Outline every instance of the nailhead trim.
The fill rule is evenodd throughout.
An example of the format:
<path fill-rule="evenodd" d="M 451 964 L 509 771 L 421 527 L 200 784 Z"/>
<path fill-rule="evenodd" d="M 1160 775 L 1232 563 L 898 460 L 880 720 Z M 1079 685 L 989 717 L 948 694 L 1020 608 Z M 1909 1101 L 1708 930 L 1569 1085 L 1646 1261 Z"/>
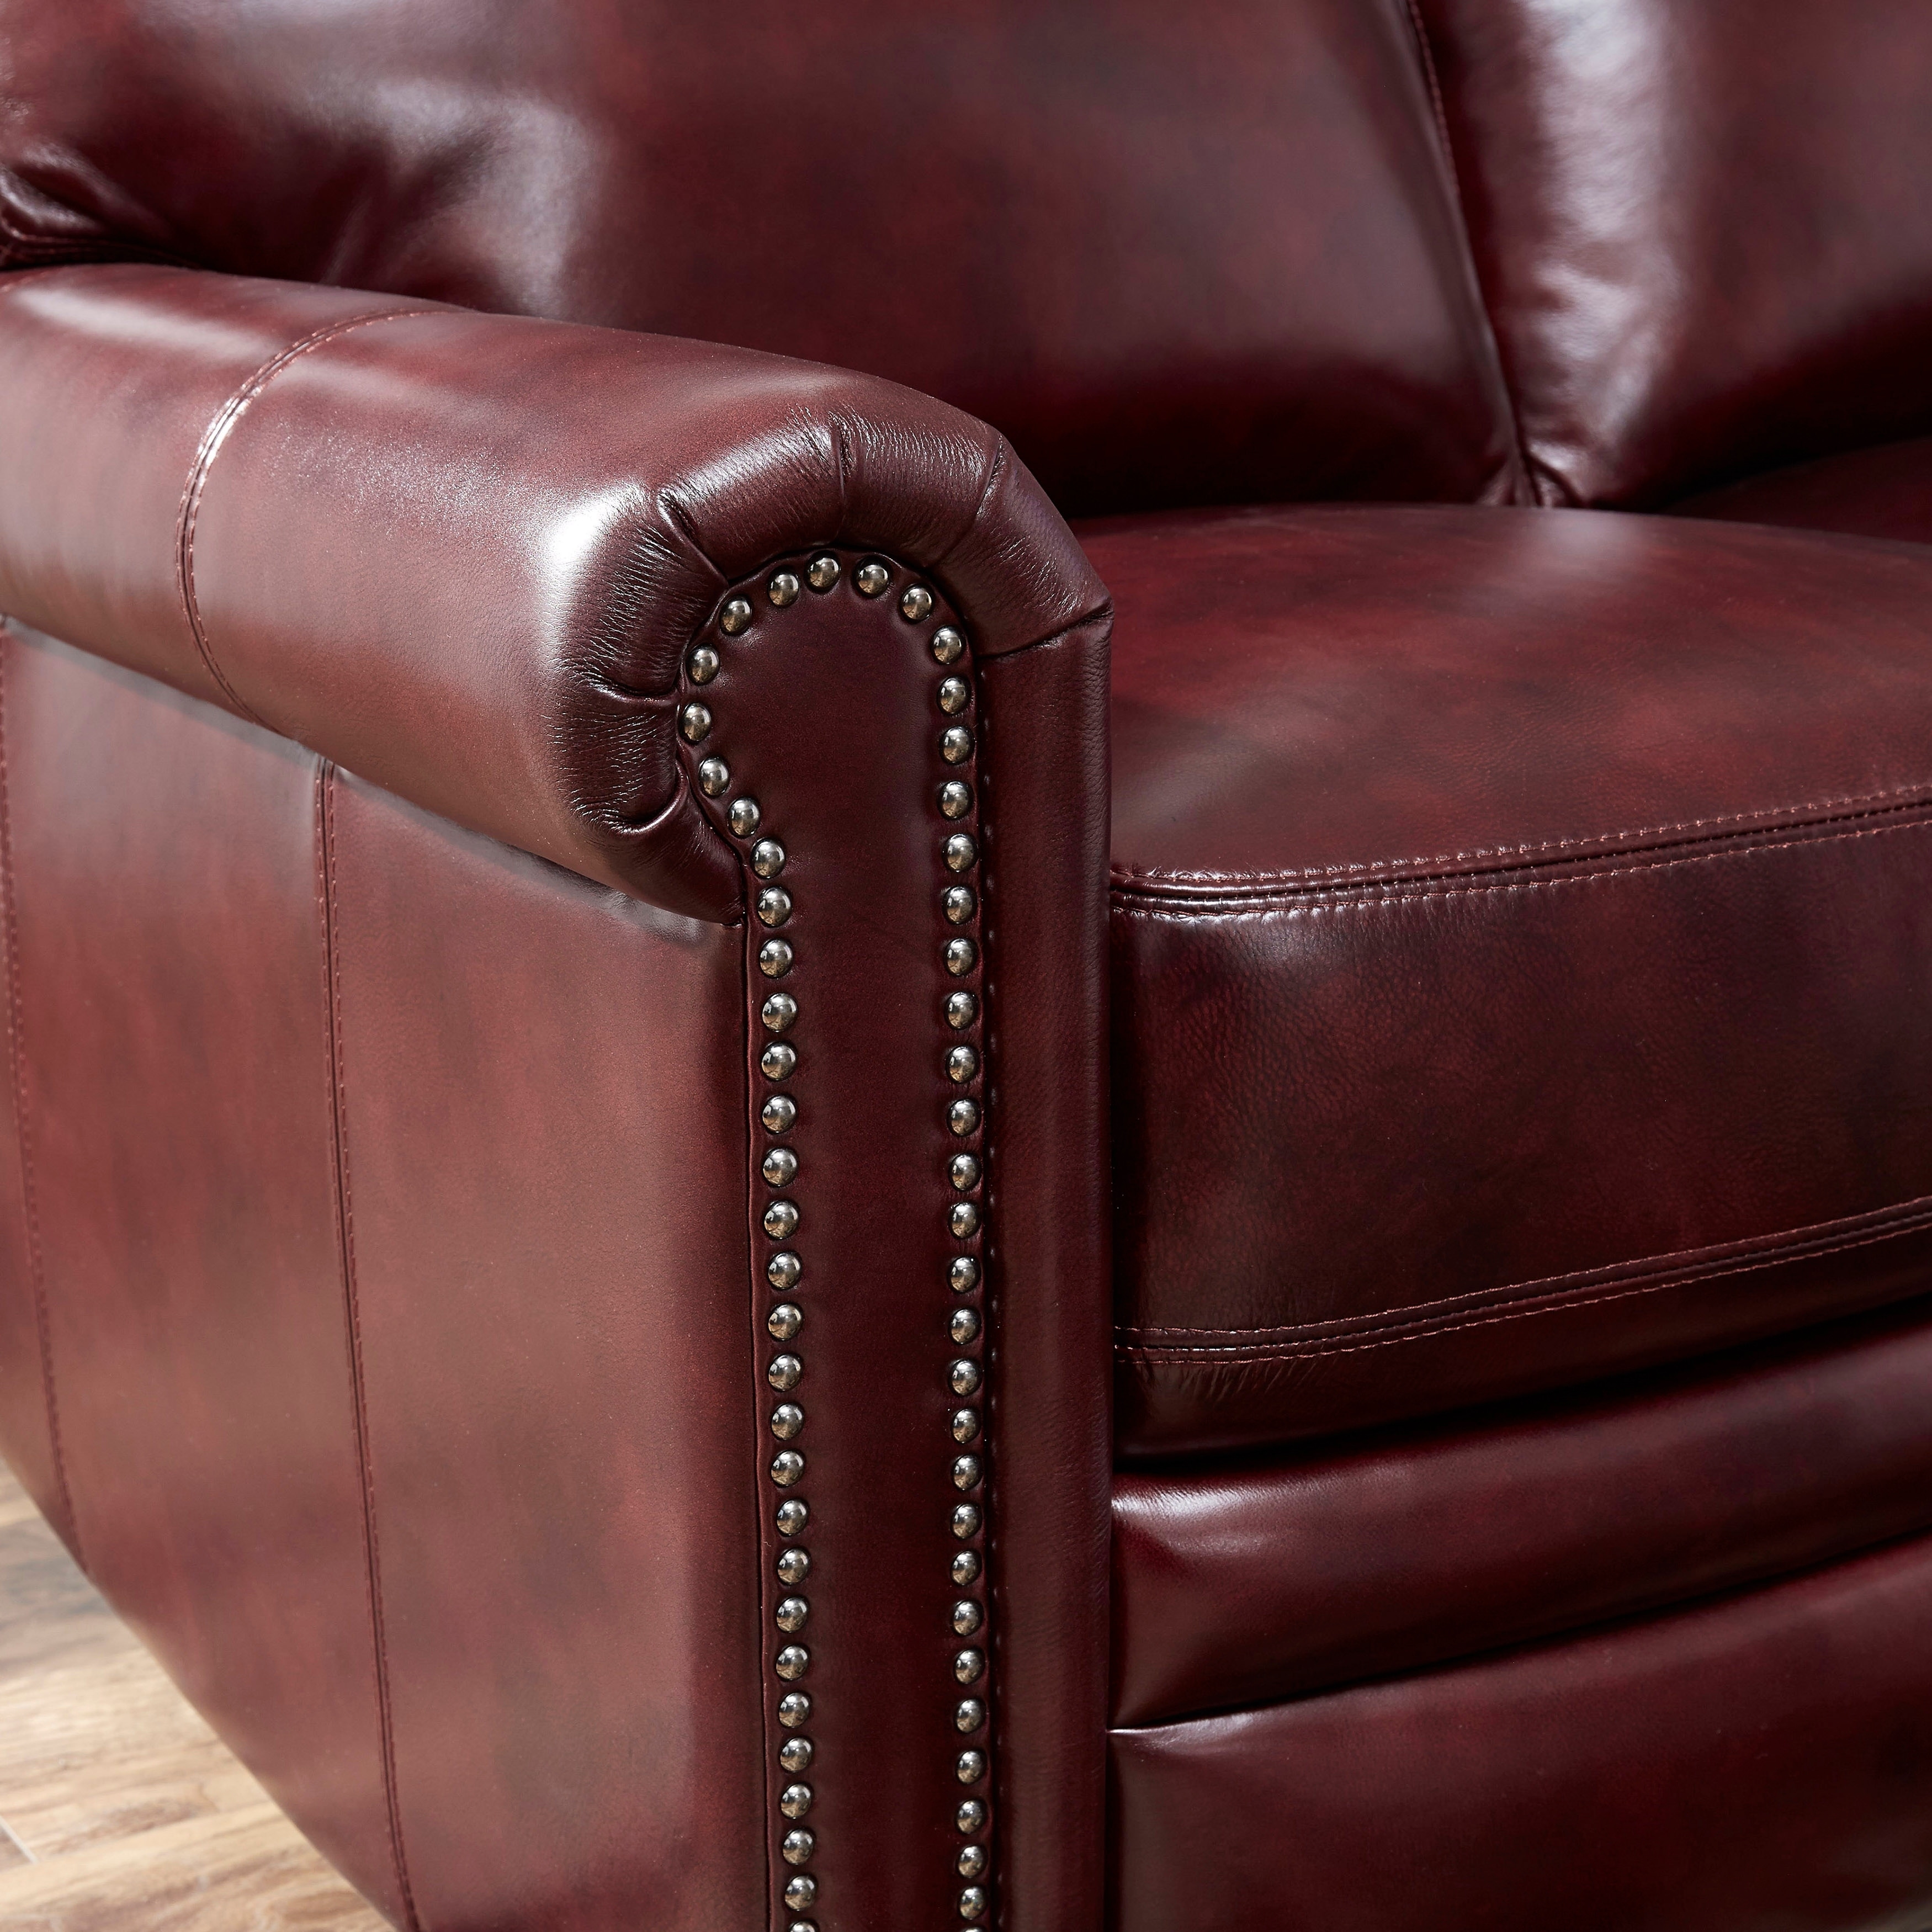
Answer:
<path fill-rule="evenodd" d="M 951 1767 L 963 1793 L 952 1816 L 963 1844 L 955 1859 L 959 1932 L 983 1932 L 989 1915 L 990 1659 L 983 1418 L 985 1325 L 976 1301 L 985 1285 L 984 1000 L 963 986 L 946 994 L 934 1022 L 937 1067 L 950 1091 L 940 1105 L 952 1146 L 944 1171 L 946 1234 L 956 1245 L 940 1285 L 949 1300 L 946 1330 L 956 1352 L 944 1372 L 953 1399 L 934 1490 L 956 1546 L 949 1562 L 950 1636 L 960 1642 L 949 1660 L 954 1728 L 964 1742 Z M 932 741 L 935 944 L 948 978 L 963 981 L 982 971 L 981 892 L 969 882 L 980 864 L 973 667 L 964 629 L 934 619 L 934 595 L 898 566 L 869 556 L 851 573 L 854 589 L 869 600 L 891 590 L 902 621 L 931 628 L 928 649 L 940 673 L 932 688 L 940 723 Z M 778 1576 L 788 1590 L 773 1612 L 781 1635 L 793 1636 L 808 1622 L 810 1551 L 794 1540 L 809 1522 L 809 1504 L 799 1490 L 809 1467 L 806 1451 L 789 1447 L 806 1430 L 806 1406 L 790 1398 L 806 1377 L 803 1311 L 794 1299 L 806 1268 L 794 1246 L 802 1218 L 796 1203 L 774 1194 L 762 1209 L 762 1225 L 776 1243 L 765 1269 L 775 1296 L 766 1328 L 780 1348 L 761 1370 L 770 1389 L 784 1396 L 770 1412 L 775 1450 L 768 1472 L 777 1498 Z M 774 1647 L 770 1666 L 779 1683 L 780 1767 L 791 1777 L 779 1796 L 782 1858 L 794 1868 L 809 1865 L 818 1846 L 816 1832 L 796 1823 L 812 1810 L 810 1693 L 796 1687 L 810 1670 L 809 1646 L 788 1641 Z M 694 754 L 712 732 L 714 711 L 692 692 L 712 682 L 723 663 L 720 645 L 743 634 L 757 614 L 753 596 L 736 590 L 722 602 L 705 637 L 686 655 L 680 724 L 699 794 L 723 802 L 733 783 L 724 760 Z M 797 1120 L 797 1102 L 781 1089 L 798 1065 L 791 1036 L 806 1020 L 791 994 L 776 989 L 760 1000 L 766 1094 L 760 1112 L 770 1142 L 761 1150 L 757 1171 L 772 1190 L 790 1186 L 800 1168 L 795 1153 L 782 1142 Z M 758 880 L 776 880 L 787 859 L 754 798 L 742 794 L 714 806 Z M 796 962 L 794 943 L 777 936 L 794 910 L 788 889 L 768 883 L 753 897 L 760 975 L 782 983 Z M 838 557 L 822 551 L 799 568 L 781 562 L 764 575 L 764 600 L 781 611 L 797 602 L 803 586 L 826 592 L 844 574 Z M 815 1874 L 796 1868 L 784 1885 L 784 1904 L 794 1912 L 815 1909 L 821 1901 Z M 818 1932 L 810 1921 L 794 1921 L 788 1932 Z"/>

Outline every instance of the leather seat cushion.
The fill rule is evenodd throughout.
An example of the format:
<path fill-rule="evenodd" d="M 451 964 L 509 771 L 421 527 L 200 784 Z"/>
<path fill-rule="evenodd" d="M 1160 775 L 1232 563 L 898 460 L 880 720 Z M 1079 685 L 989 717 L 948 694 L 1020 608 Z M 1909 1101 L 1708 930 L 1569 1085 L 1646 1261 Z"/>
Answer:
<path fill-rule="evenodd" d="M 1090 525 L 1084 541 L 1115 596 L 1113 999 L 1120 1443 L 1128 1456 L 1279 1442 L 1663 1363 L 1908 1296 L 1932 1276 L 1932 554 L 1847 538 L 1612 514 L 1448 508 L 1204 512 Z"/>
<path fill-rule="evenodd" d="M 1916 438 L 1786 466 L 1688 498 L 1673 506 L 1673 514 L 1829 531 L 1921 543 L 1932 543 L 1932 438 Z"/>

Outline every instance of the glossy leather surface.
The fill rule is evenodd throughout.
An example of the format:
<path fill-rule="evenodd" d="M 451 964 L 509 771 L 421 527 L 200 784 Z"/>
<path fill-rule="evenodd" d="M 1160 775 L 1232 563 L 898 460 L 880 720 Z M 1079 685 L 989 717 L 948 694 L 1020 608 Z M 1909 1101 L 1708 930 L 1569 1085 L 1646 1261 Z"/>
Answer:
<path fill-rule="evenodd" d="M 1222 0 L 1180 14 L 1154 1 L 905 8 L 857 0 L 805 14 L 764 0 L 694 11 L 659 0 L 491 0 L 307 8 L 289 0 L 211 13 L 187 0 L 9 0 L 0 10 L 0 264 L 139 256 L 748 346 L 876 373 L 957 404 L 1004 430 L 1062 503 L 1084 511 L 1283 496 L 1474 497 L 1508 488 L 1514 456 L 1495 362 L 1407 10 L 1400 0 Z"/>
<path fill-rule="evenodd" d="M 1196 1932 L 1262 1923 L 1296 1932 L 1441 1932 L 1444 1927 L 1573 1932 L 1882 1932 L 1923 1924 L 1932 1899 L 1932 1548 L 1922 1539 L 1749 1594 L 1485 1661 L 1190 1724 L 1114 1732 L 1116 1924 L 1121 1932 Z"/>
<path fill-rule="evenodd" d="M 1932 1314 L 1922 1302 L 1910 1310 L 1759 1348 L 1706 1365 L 1484 1412 L 1458 1426 L 1414 1428 L 1288 1458 L 1120 1477 L 1114 1498 L 1115 1722 L 1136 1726 L 1250 1705 L 1420 1667 L 1766 1580 L 1932 1526 Z"/>
<path fill-rule="evenodd" d="M 680 656 L 728 584 L 786 550 L 818 542 L 877 549 L 932 570 L 946 584 L 987 657 L 1043 640 L 1096 614 L 1104 594 L 1059 518 L 996 435 L 944 405 L 870 380 L 698 344 L 449 311 L 399 314 L 383 299 L 142 267 L 62 269 L 0 284 L 0 437 L 14 457 L 0 472 L 0 610 L 265 724 L 430 810 L 682 913 L 735 917 L 743 904 L 739 862 L 699 812 L 675 755 L 674 690 Z"/>
<path fill-rule="evenodd" d="M 1692 496 L 1671 506 L 1673 514 L 1837 532 L 1883 539 L 1932 544 L 1932 438 L 1916 438 L 1790 466 Z"/>
<path fill-rule="evenodd" d="M 1769 0 L 1423 0 L 1470 230 L 1539 501 L 1648 506 L 1764 468 L 1932 430 L 1932 371 L 1923 347 L 1932 320 L 1932 16 L 1918 0 L 1864 0 L 1850 7 Z"/>
<path fill-rule="evenodd" d="M 1441 508 L 1251 512 L 1089 526 L 1086 548 L 1115 593 L 1114 1027 L 1120 1444 L 1129 1455 L 1261 1443 L 1395 1418 L 1663 1360 L 1918 1292 L 1932 1262 L 1932 1159 L 1917 1124 L 1932 1093 L 1932 1041 L 1916 1020 L 1932 990 L 1931 556 L 1900 547 L 1712 524 L 1572 513 Z"/>
<path fill-rule="evenodd" d="M 4 648 L 23 1037 L 66 1468 L 90 1574 L 306 1831 L 398 1924 L 617 1927 L 755 1923 L 763 1887 L 753 1420 L 742 1188 L 693 1189 L 692 1170 L 737 1140 L 738 950 L 728 932 L 660 914 L 413 814 L 261 733 L 94 660 L 13 632 Z"/>

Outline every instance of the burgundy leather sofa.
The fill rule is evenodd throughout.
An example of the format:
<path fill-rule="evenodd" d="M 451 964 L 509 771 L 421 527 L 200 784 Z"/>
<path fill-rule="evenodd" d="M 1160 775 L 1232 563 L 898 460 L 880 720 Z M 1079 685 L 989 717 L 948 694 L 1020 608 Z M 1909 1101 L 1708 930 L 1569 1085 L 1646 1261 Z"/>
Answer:
<path fill-rule="evenodd" d="M 671 7 L 657 0 L 3 0 L 0 18 L 0 752 L 9 1161 L 0 1205 L 0 1424 L 6 1456 L 89 1574 L 328 1857 L 412 1932 L 1006 1930 L 1010 1932 L 1912 1932 L 1932 1919 L 1932 16 L 1922 0 L 1117 0 Z"/>

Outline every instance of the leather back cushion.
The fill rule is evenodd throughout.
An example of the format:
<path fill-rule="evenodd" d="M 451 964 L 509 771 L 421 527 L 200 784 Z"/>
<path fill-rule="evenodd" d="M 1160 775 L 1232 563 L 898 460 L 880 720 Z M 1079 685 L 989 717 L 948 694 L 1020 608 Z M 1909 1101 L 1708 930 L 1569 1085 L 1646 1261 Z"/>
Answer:
<path fill-rule="evenodd" d="M 1507 491 L 1513 459 L 1495 361 L 1405 0 L 1054 0 L 676 3 L 672 0 L 0 0 L 0 263 L 149 254 L 207 268 L 343 285 L 748 345 L 865 369 L 941 396 L 996 424 L 1067 510 L 1287 497 L 1472 498 Z"/>
<path fill-rule="evenodd" d="M 1424 0 L 1453 134 L 1468 216 L 1539 495 L 1544 502 L 1651 506 L 1755 470 L 1924 431 L 1932 419 L 1932 7 L 1914 0 Z"/>

